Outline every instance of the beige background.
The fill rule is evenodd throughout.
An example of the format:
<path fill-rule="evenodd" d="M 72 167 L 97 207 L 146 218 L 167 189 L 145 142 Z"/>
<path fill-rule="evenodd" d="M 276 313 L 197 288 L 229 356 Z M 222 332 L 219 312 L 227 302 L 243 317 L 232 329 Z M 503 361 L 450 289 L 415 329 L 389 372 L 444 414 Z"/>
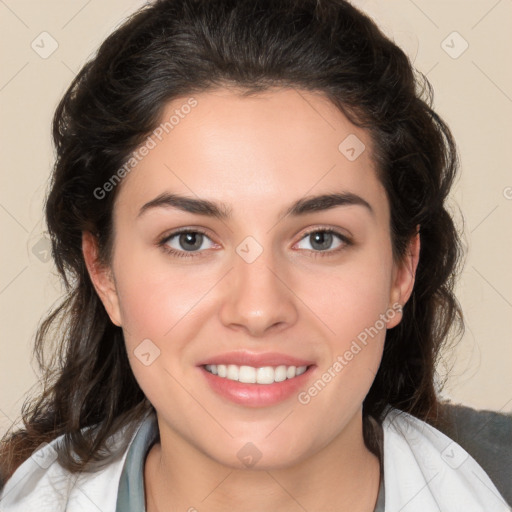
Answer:
<path fill-rule="evenodd" d="M 512 101 L 512 76 L 509 63 L 512 46 L 512 0 L 435 1 L 415 0 L 353 1 L 377 19 L 382 28 L 406 50 L 418 69 L 427 74 L 436 91 L 435 106 L 451 127 L 459 146 L 462 173 L 453 194 L 454 212 L 459 207 L 465 220 L 465 238 L 469 249 L 465 268 L 458 287 L 458 295 L 466 317 L 467 332 L 454 353 L 445 356 L 440 372 L 454 365 L 443 395 L 477 408 L 512 411 L 512 264 L 512 175 L 511 171 Z M 0 0 L 0 75 L 1 151 L 0 222 L 2 247 L 0 266 L 0 320 L 1 324 L 0 369 L 0 434 L 18 417 L 24 397 L 37 380 L 31 355 L 33 337 L 38 323 L 52 303 L 59 297 L 60 285 L 48 256 L 42 217 L 42 205 L 53 157 L 50 135 L 50 122 L 55 106 L 76 72 L 104 38 L 123 18 L 144 2 L 123 0 L 46 0 Z"/>

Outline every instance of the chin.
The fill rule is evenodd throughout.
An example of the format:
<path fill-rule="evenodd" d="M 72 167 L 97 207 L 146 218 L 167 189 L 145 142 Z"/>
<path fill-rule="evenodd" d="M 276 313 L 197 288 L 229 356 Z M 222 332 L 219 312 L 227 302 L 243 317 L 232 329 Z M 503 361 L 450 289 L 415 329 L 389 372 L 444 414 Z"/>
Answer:
<path fill-rule="evenodd" d="M 302 446 L 302 449 L 299 443 L 279 439 L 274 443 L 259 437 L 252 441 L 246 438 L 240 442 L 233 440 L 223 451 L 219 453 L 217 445 L 215 450 L 205 452 L 207 455 L 218 463 L 230 468 L 240 470 L 268 470 L 287 469 L 303 461 L 311 451 L 311 447 Z"/>

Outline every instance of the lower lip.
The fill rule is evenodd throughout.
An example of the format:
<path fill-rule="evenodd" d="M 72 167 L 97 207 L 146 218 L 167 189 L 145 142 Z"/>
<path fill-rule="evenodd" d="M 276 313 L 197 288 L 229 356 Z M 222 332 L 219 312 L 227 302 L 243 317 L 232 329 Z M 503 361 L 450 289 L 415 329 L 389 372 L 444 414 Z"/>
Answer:
<path fill-rule="evenodd" d="M 316 366 L 311 364 L 304 373 L 291 379 L 287 379 L 283 381 L 269 384 L 243 383 L 215 375 L 209 372 L 202 366 L 198 367 L 206 379 L 211 388 L 218 394 L 234 403 L 250 407 L 262 407 L 274 405 L 287 399 L 298 392 L 300 388 L 305 386 L 313 371 Z"/>

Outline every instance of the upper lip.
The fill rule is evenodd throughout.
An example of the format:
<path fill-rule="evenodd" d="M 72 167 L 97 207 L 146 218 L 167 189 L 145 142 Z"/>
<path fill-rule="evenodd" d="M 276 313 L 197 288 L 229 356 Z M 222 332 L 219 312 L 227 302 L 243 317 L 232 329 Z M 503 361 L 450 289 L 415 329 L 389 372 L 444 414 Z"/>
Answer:
<path fill-rule="evenodd" d="M 213 365 L 226 364 L 231 364 L 239 366 L 250 366 L 254 367 L 277 366 L 282 365 L 299 367 L 313 365 L 313 361 L 307 360 L 284 354 L 275 352 L 257 353 L 253 353 L 245 351 L 235 351 L 210 357 L 199 363 L 198 366 L 203 366 L 207 364 Z"/>

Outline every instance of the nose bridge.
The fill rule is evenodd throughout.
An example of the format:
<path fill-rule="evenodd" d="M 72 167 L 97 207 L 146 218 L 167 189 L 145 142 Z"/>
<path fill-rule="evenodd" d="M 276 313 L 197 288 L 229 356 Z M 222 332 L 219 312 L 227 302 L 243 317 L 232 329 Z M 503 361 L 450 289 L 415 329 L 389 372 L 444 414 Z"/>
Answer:
<path fill-rule="evenodd" d="M 237 246 L 226 295 L 221 311 L 221 320 L 226 326 L 233 325 L 242 326 L 254 336 L 262 335 L 270 328 L 278 325 L 285 326 L 295 322 L 297 313 L 293 294 L 286 285 L 286 275 L 280 275 L 283 271 L 283 265 L 278 265 L 275 257 L 270 247 L 264 247 L 249 236 Z"/>

